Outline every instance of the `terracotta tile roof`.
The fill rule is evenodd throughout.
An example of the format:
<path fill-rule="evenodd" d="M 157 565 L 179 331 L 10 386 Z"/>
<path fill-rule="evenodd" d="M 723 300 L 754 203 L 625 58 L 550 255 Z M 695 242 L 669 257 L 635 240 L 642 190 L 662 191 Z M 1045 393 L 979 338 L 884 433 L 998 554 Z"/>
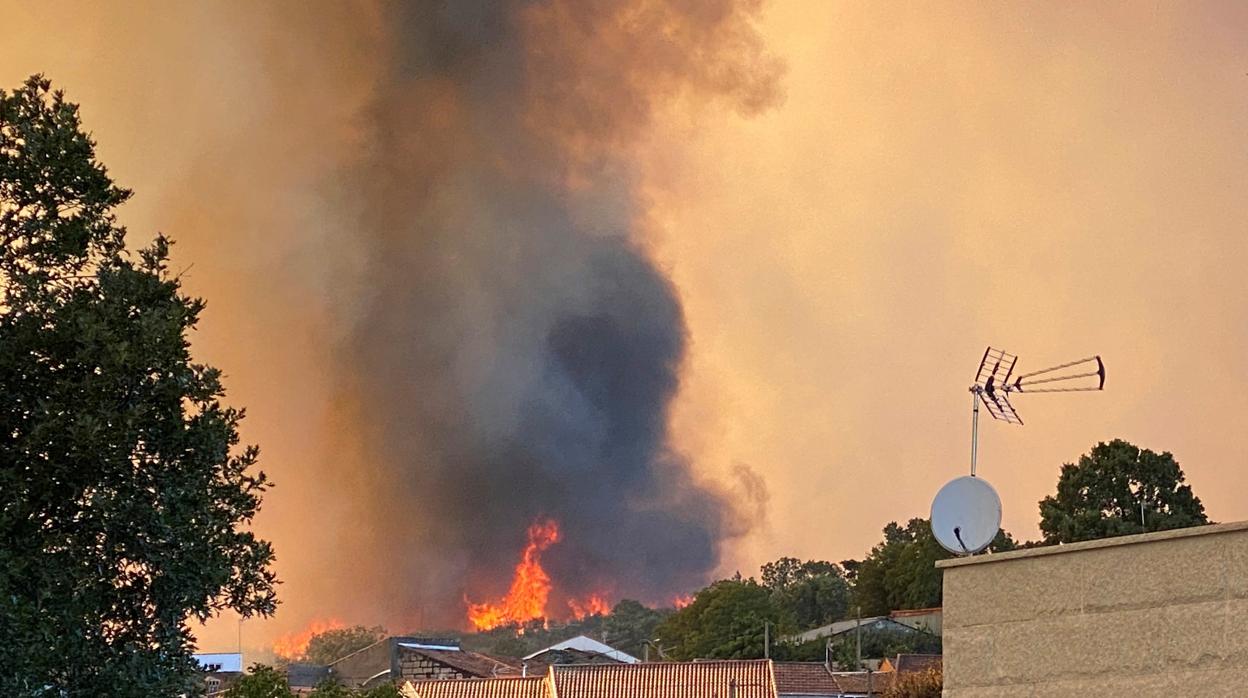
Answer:
<path fill-rule="evenodd" d="M 551 673 L 559 698 L 731 698 L 776 698 L 776 689 L 770 660 L 726 660 L 682 663 L 652 663 L 605 665 L 551 666 Z"/>
<path fill-rule="evenodd" d="M 820 695 L 837 696 L 842 692 L 825 664 L 813 662 L 775 662 L 774 667 L 775 679 L 778 693 L 782 696 L 787 695 L 816 696 Z"/>
<path fill-rule="evenodd" d="M 548 682 L 545 677 L 518 678 L 444 680 L 411 682 L 404 686 L 401 692 L 411 698 L 550 698 Z"/>

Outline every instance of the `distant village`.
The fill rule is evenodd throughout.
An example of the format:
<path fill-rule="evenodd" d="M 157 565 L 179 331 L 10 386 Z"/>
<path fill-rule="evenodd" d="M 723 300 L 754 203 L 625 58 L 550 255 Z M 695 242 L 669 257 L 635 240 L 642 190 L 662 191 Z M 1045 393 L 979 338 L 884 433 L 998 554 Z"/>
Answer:
<path fill-rule="evenodd" d="M 824 661 L 786 661 L 770 658 L 673 661 L 657 656 L 640 658 L 587 635 L 576 635 L 518 658 L 465 648 L 459 639 L 392 635 L 326 664 L 289 663 L 283 670 L 292 695 L 317 696 L 318 687 L 334 684 L 353 691 L 393 684 L 404 698 L 556 698 L 649 695 L 675 698 L 713 696 L 744 698 L 886 696 L 900 682 L 939 679 L 942 656 L 938 653 L 900 653 L 884 657 L 867 657 L 852 671 L 838 665 L 831 648 L 846 646 L 862 647 L 862 637 L 907 636 L 917 645 L 939 647 L 941 608 L 898 611 L 885 615 L 834 622 L 780 640 L 789 644 L 821 643 L 827 650 Z M 244 673 L 243 657 L 238 653 L 195 655 L 205 670 L 208 696 L 223 695 Z"/>

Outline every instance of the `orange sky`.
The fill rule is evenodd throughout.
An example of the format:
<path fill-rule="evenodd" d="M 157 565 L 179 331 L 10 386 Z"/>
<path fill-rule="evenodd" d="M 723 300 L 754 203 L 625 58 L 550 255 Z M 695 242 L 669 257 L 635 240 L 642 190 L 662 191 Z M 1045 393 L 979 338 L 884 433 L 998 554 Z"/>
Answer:
<path fill-rule="evenodd" d="M 646 200 L 647 241 L 685 303 L 691 347 L 673 422 L 677 440 L 708 477 L 725 477 L 741 462 L 764 476 L 770 496 L 764 523 L 732 546 L 722 571 L 750 571 L 781 554 L 837 560 L 865 553 L 887 521 L 924 515 L 938 486 L 968 469 L 970 380 L 986 343 L 1019 354 L 1023 371 L 1099 352 L 1109 368 L 1105 394 L 1020 396 L 1024 427 L 981 423 L 980 471 L 1002 494 L 1005 528 L 1023 538 L 1037 536 L 1037 501 L 1053 489 L 1059 465 L 1116 436 L 1176 455 L 1213 520 L 1247 519 L 1248 447 L 1240 434 L 1248 408 L 1244 357 L 1248 357 L 1248 47 L 1244 4 L 1040 3 L 1025 4 L 776 2 L 765 9 L 761 30 L 766 45 L 787 64 L 783 103 L 756 117 L 677 100 L 662 111 L 633 156 Z M 0 85 L 13 86 L 31 72 L 44 71 L 78 103 L 115 178 L 137 192 L 123 219 L 142 238 L 159 228 L 175 237 L 191 288 L 210 300 L 195 348 L 227 372 L 232 400 L 249 408 L 244 436 L 262 445 L 264 466 L 278 482 L 258 526 L 278 543 L 279 570 L 306 572 L 333 542 L 300 540 L 299 532 L 318 484 L 300 476 L 302 462 L 325 458 L 333 316 L 355 252 L 350 242 L 331 238 L 323 187 L 352 145 L 357 116 L 367 100 L 376 28 L 364 2 L 317 8 L 226 2 L 214 7 L 53 3 L 45 8 L 5 0 L 0 6 Z M 305 622 L 315 612 L 299 602 L 315 585 L 284 572 L 291 603 L 255 637 Z M 208 636 L 227 647 L 233 628 Z"/>

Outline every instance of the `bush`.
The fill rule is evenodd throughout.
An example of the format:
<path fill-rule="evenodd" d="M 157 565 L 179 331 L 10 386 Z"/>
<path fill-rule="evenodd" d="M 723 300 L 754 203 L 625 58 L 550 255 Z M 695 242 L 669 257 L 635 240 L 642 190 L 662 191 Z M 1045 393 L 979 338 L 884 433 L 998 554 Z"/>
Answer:
<path fill-rule="evenodd" d="M 918 672 L 909 672 L 897 675 L 892 685 L 884 694 L 884 698 L 940 698 L 943 690 L 943 675 L 941 670 L 933 668 Z"/>

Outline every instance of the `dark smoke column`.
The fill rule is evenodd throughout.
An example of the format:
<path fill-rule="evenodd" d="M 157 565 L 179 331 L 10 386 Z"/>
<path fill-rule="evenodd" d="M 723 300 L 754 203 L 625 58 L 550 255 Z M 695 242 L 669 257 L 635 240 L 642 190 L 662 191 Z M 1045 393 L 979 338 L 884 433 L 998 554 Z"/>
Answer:
<path fill-rule="evenodd" d="M 693 481 L 688 462 L 668 446 L 667 419 L 687 341 L 677 292 L 634 240 L 639 213 L 628 149 L 644 133 L 656 105 L 673 95 L 698 95 L 748 113 L 774 101 L 777 65 L 764 54 L 752 26 L 756 3 L 703 0 L 696 2 L 513 2 L 456 0 L 388 5 L 381 15 L 393 39 L 391 69 L 379 78 L 375 105 L 367 117 L 360 158 L 346 186 L 354 223 L 346 234 L 367 250 L 366 268 L 343 354 L 343 393 L 371 470 L 358 476 L 369 499 L 358 515 L 357 545 L 385 559 L 395 610 L 421 607 L 424 623 L 463 624 L 463 594 L 481 598 L 504 591 L 528 526 L 540 515 L 559 521 L 563 540 L 546 556 L 556 588 L 569 595 L 608 587 L 615 598 L 665 599 L 702 583 L 718 561 L 722 540 L 743 530 L 740 518 L 721 492 Z"/>

